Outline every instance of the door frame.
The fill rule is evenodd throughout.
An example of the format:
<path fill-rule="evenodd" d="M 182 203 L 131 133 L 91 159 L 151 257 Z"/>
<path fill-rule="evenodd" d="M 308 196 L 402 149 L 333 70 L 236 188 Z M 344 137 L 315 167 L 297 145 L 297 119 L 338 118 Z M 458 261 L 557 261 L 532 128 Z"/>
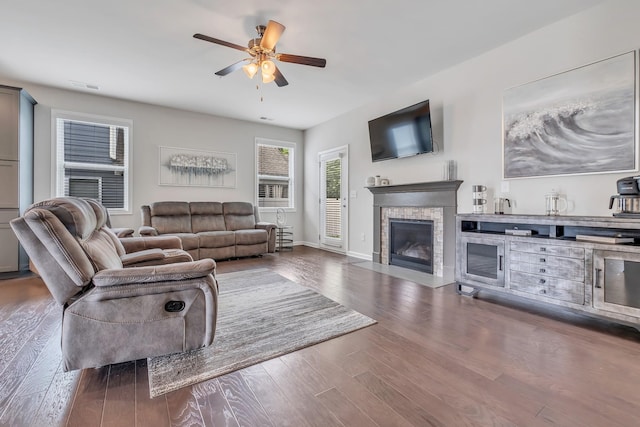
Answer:
<path fill-rule="evenodd" d="M 346 254 L 348 251 L 349 195 L 348 174 L 349 156 L 349 144 L 322 151 L 318 153 L 319 177 L 318 197 L 319 227 L 319 240 L 318 238 L 319 247 L 323 249 Z M 325 229 L 322 205 L 322 190 L 323 186 L 322 179 L 323 172 L 322 167 L 322 162 L 325 158 L 332 156 L 336 156 L 341 158 L 341 186 L 342 208 L 342 227 L 341 231 L 342 242 L 340 246 L 336 246 L 323 243 L 323 230 Z"/>

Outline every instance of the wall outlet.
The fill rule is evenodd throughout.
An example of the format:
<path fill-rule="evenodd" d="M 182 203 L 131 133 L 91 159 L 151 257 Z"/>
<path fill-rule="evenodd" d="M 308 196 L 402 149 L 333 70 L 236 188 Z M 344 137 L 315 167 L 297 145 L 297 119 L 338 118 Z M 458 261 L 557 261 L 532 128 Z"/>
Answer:
<path fill-rule="evenodd" d="M 510 191 L 510 182 L 508 181 L 502 181 L 501 184 L 501 193 L 509 193 Z"/>
<path fill-rule="evenodd" d="M 361 241 L 365 241 L 366 240 L 366 236 L 365 233 L 361 233 Z"/>
<path fill-rule="evenodd" d="M 351 190 L 350 194 L 350 198 L 354 199 L 357 198 L 357 190 Z"/>

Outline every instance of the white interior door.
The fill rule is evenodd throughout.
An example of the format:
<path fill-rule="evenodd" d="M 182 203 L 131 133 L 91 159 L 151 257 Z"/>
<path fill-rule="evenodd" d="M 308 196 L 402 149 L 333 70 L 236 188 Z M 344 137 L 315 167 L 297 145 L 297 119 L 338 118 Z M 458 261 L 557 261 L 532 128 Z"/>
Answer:
<path fill-rule="evenodd" d="M 322 247 L 343 252 L 347 250 L 346 245 L 347 239 L 348 185 L 347 181 L 348 173 L 348 146 L 319 153 L 320 173 L 320 243 Z"/>

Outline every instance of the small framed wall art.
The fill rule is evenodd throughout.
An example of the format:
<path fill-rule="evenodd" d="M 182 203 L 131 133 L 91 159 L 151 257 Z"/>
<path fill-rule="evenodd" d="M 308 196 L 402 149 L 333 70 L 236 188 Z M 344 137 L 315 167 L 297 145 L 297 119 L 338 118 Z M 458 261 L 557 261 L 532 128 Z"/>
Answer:
<path fill-rule="evenodd" d="M 192 149 L 159 146 L 159 167 L 160 171 L 159 184 L 171 186 L 196 186 L 213 187 L 236 188 L 236 177 L 237 159 L 235 153 L 196 150 Z"/>

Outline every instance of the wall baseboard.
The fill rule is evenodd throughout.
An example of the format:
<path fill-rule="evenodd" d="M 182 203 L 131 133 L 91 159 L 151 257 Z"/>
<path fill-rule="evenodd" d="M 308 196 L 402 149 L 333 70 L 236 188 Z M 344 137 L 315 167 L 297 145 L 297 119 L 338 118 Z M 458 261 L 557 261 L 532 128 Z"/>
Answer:
<path fill-rule="evenodd" d="M 314 248 L 319 249 L 320 247 L 318 243 L 314 243 L 308 242 L 304 241 L 306 242 L 294 242 L 294 245 L 299 245 L 306 246 Z"/>
<path fill-rule="evenodd" d="M 351 251 L 349 251 L 347 252 L 347 256 L 348 256 L 364 260 L 368 261 L 372 261 L 373 258 L 372 255 L 369 255 Z"/>
<path fill-rule="evenodd" d="M 310 247 L 318 249 L 325 250 L 330 251 L 328 252 L 343 253 L 338 251 L 332 251 L 328 248 L 321 247 L 319 243 L 314 243 L 304 241 L 306 242 L 294 242 L 294 245 L 301 245 Z M 346 251 L 345 255 L 356 258 L 368 261 L 372 261 L 372 255 L 369 255 L 361 253 L 350 251 Z"/>

